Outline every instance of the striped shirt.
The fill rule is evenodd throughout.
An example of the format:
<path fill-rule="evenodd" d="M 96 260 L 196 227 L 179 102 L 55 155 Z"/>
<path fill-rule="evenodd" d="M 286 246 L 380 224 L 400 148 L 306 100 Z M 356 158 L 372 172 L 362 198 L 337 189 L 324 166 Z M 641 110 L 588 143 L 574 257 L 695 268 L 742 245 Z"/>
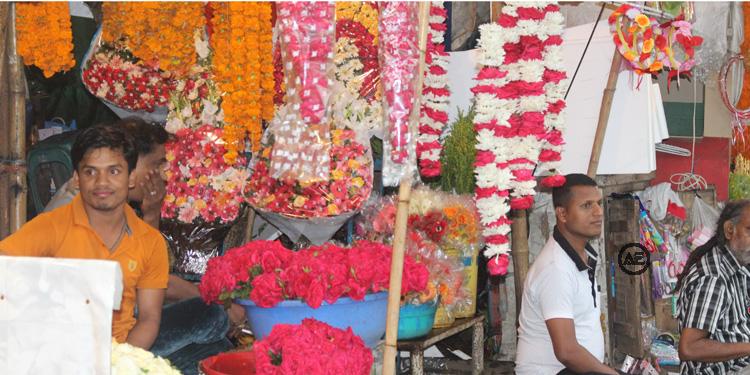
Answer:
<path fill-rule="evenodd" d="M 733 254 L 724 247 L 717 246 L 704 255 L 698 263 L 690 269 L 678 294 L 678 321 L 680 329 L 695 328 L 709 332 L 709 339 L 725 343 L 750 342 L 750 302 L 747 289 L 750 272 L 746 267 L 741 266 Z M 750 356 L 723 362 L 710 363 L 706 362 L 682 361 L 681 374 L 725 374 L 742 369 L 750 364 Z"/>

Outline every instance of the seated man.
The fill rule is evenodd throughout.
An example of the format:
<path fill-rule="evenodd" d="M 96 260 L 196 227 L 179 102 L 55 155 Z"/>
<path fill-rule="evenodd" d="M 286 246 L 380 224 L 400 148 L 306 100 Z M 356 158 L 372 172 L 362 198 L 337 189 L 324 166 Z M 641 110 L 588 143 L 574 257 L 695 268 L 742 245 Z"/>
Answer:
<path fill-rule="evenodd" d="M 750 262 L 750 200 L 727 202 L 718 220 L 715 234 L 709 241 L 692 252 L 678 280 L 675 290 L 678 294 L 678 321 L 681 332 L 679 343 L 679 354 L 681 361 L 681 374 L 750 374 L 750 299 L 747 294 L 750 283 L 750 272 L 747 267 Z"/>
<path fill-rule="evenodd" d="M 525 283 L 519 320 L 519 335 L 515 370 L 517 374 L 542 375 L 567 374 L 615 374 L 619 373 L 602 363 L 604 356 L 604 339 L 600 321 L 600 293 L 594 276 L 597 263 L 597 254 L 587 241 L 600 237 L 603 217 L 602 196 L 595 181 L 583 174 L 569 174 L 564 185 L 553 189 L 553 201 L 557 222 L 552 235 L 529 270 Z"/>

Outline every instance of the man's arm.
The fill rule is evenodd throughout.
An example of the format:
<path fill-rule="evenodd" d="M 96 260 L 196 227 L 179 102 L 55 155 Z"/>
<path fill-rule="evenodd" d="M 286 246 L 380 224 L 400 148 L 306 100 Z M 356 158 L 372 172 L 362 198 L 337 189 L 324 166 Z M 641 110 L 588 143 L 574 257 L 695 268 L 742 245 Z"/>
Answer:
<path fill-rule="evenodd" d="M 164 289 L 137 289 L 137 295 L 138 317 L 135 325 L 128 334 L 127 343 L 148 350 L 153 344 L 158 334 L 159 330 L 164 294 Z"/>
<path fill-rule="evenodd" d="M 592 372 L 617 375 L 617 372 L 603 364 L 586 349 L 578 343 L 576 339 L 574 322 L 572 319 L 554 318 L 545 321 L 553 345 L 555 357 L 567 368 L 577 373 L 585 373 Z"/>
<path fill-rule="evenodd" d="M 709 362 L 722 362 L 734 359 L 750 356 L 750 343 L 724 343 L 709 339 L 709 332 L 695 328 L 684 328 L 681 332 L 679 343 L 679 358 L 684 361 Z"/>
<path fill-rule="evenodd" d="M 180 300 L 192 298 L 196 297 L 200 297 L 200 293 L 198 287 L 192 283 L 170 273 L 169 277 L 168 286 L 166 292 L 166 298 L 169 300 Z"/>

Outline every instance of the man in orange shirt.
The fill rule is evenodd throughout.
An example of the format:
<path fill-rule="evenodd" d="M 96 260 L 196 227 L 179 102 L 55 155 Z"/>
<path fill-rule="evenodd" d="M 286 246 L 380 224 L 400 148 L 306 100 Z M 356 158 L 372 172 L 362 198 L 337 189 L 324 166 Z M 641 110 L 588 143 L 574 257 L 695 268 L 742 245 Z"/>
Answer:
<path fill-rule="evenodd" d="M 150 349 L 158 334 L 165 291 L 168 280 L 168 257 L 165 241 L 158 231 L 141 220 L 127 204 L 128 189 L 134 185 L 134 177 L 130 172 L 135 168 L 138 156 L 132 139 L 119 128 L 112 126 L 97 126 L 84 130 L 76 139 L 71 152 L 74 169 L 74 179 L 81 191 L 70 204 L 48 213 L 41 214 L 10 236 L 0 242 L 0 252 L 10 255 L 113 260 L 119 262 L 123 275 L 123 294 L 120 311 L 114 312 L 112 334 L 116 340 L 146 349 Z"/>

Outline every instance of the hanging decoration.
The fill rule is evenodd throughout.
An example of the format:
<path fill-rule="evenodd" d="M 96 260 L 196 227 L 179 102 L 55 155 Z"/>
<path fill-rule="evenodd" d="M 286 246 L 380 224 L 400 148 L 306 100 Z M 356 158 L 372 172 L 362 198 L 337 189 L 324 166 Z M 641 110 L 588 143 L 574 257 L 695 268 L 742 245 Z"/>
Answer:
<path fill-rule="evenodd" d="M 440 160 L 442 148 L 440 137 L 448 121 L 448 105 L 450 97 L 447 74 L 448 62 L 448 54 L 445 50 L 444 43 L 444 34 L 447 29 L 446 18 L 448 14 L 441 1 L 431 3 L 427 45 L 427 53 L 425 57 L 425 76 L 421 100 L 421 108 L 419 130 L 416 148 L 421 175 L 426 178 L 439 176 L 441 172 L 441 165 Z"/>
<path fill-rule="evenodd" d="M 34 65 L 41 69 L 45 77 L 52 77 L 55 73 L 71 70 L 76 64 L 73 54 L 73 42 L 69 8 L 68 4 L 63 2 L 17 2 L 16 8 L 17 53 L 22 57 L 25 65 Z"/>
<path fill-rule="evenodd" d="M 409 118 L 412 110 L 415 92 L 414 86 L 419 60 L 419 52 L 417 48 L 417 3 L 401 2 L 383 2 L 380 8 L 380 46 L 381 78 L 384 89 L 384 101 L 386 130 L 383 148 L 383 185 L 388 186 L 397 186 L 402 177 L 415 172 L 414 167 L 416 160 L 413 135 Z"/>
<path fill-rule="evenodd" d="M 477 178 L 475 198 L 484 228 L 483 232 L 487 248 L 484 253 L 490 260 L 487 266 L 491 274 L 506 274 L 508 265 L 510 247 L 508 237 L 511 222 L 507 216 L 510 209 L 527 209 L 532 205 L 536 182 L 533 171 L 540 159 L 554 163 L 553 153 L 559 151 L 562 141 L 559 137 L 561 127 L 564 89 L 564 73 L 559 49 L 564 20 L 557 5 L 542 3 L 508 3 L 503 8 L 497 22 L 480 26 L 481 36 L 479 43 L 481 69 L 476 78 L 477 84 L 472 90 L 475 95 L 476 115 L 474 120 L 477 137 L 475 171 Z M 559 178 L 554 177 L 547 180 L 550 184 L 559 184 Z M 547 169 L 555 164 L 546 164 Z"/>

